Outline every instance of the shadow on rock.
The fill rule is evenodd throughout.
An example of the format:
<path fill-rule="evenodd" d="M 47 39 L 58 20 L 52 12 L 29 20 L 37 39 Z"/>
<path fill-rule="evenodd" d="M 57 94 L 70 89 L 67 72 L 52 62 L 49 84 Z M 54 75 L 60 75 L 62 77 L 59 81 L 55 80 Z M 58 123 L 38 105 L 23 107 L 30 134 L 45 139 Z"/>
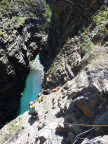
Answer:
<path fill-rule="evenodd" d="M 33 116 L 29 117 L 29 120 L 28 121 L 30 125 L 33 125 L 34 123 L 37 119 L 32 117 Z"/>
<path fill-rule="evenodd" d="M 76 137 L 75 136 L 79 134 L 78 142 L 82 141 L 82 138 L 88 137 L 91 138 L 98 132 L 94 131 L 95 127 L 93 130 L 89 130 L 93 128 L 91 127 L 83 127 L 75 125 L 73 126 L 70 124 L 86 124 L 84 125 L 90 124 L 94 124 L 94 122 L 96 118 L 96 116 L 102 112 L 104 108 L 104 103 L 103 92 L 100 92 L 93 84 L 89 86 L 84 88 L 79 92 L 79 91 L 73 94 L 73 90 L 71 88 L 71 96 L 74 95 L 76 96 L 71 97 L 74 99 L 70 99 L 71 102 L 64 115 L 62 115 L 64 118 L 64 124 L 57 127 L 56 132 L 56 134 L 64 136 L 63 137 L 63 141 L 65 144 L 70 143 L 68 144 L 73 144 L 73 141 L 74 143 Z"/>

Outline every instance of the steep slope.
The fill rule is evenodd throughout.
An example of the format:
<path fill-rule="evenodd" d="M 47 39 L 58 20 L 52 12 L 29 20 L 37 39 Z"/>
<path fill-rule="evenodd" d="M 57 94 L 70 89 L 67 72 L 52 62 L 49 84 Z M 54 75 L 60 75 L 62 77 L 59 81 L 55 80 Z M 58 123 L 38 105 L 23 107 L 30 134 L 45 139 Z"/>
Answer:
<path fill-rule="evenodd" d="M 84 68 L 81 71 L 74 79 L 69 81 L 56 92 L 45 95 L 45 91 L 41 92 L 38 100 L 36 103 L 37 109 L 39 116 L 39 120 L 32 119 L 27 112 L 13 121 L 12 121 L 3 128 L 1 129 L 0 134 L 0 140 L 1 144 L 5 142 L 5 144 L 23 144 L 21 143 L 28 144 L 26 143 L 33 144 L 45 144 L 49 143 L 54 144 L 59 144 L 63 142 L 66 144 L 73 143 L 76 139 L 76 135 L 86 130 L 92 128 L 85 126 L 81 127 L 77 125 L 71 125 L 74 124 L 107 124 L 107 110 L 108 78 L 108 47 L 102 47 L 94 51 L 95 55 L 94 59 L 92 59 L 88 65 Z M 94 128 L 94 130 L 88 133 L 89 137 L 93 137 L 94 135 L 101 134 L 105 134 L 105 128 Z M 107 130 L 106 133 L 107 135 Z"/>
<path fill-rule="evenodd" d="M 54 6 L 51 25 L 49 32 L 48 47 L 45 47 L 41 52 L 41 59 L 47 70 L 45 78 L 43 84 L 43 89 L 37 102 L 36 103 L 37 109 L 39 116 L 39 121 L 33 119 L 29 116 L 27 112 L 22 115 L 15 120 L 8 123 L 5 127 L 1 129 L 0 136 L 0 142 L 7 144 L 23 144 L 21 143 L 28 144 L 26 143 L 33 144 L 58 144 L 62 143 L 69 144 L 84 143 L 84 144 L 96 142 L 99 140 L 101 141 L 105 141 L 106 137 L 100 138 L 98 137 L 94 139 L 92 138 L 101 135 L 108 135 L 107 127 L 101 127 L 89 126 L 95 124 L 108 124 L 108 97 L 108 46 L 108 6 L 104 5 L 104 1 L 95 1 L 91 7 L 87 11 L 88 6 L 92 3 L 88 0 L 85 4 L 83 0 L 79 4 L 79 1 L 72 1 L 75 5 L 73 6 L 64 1 L 59 0 L 59 1 L 54 0 Z M 70 14 L 68 20 L 66 20 L 66 13 Z M 68 10 L 71 10 L 72 13 L 68 13 Z M 80 8 L 80 4 L 84 6 Z M 62 27 L 65 25 L 67 27 Z M 84 140 L 85 136 L 87 138 Z M 77 9 L 78 13 L 76 14 Z"/>
<path fill-rule="evenodd" d="M 49 31 L 48 42 L 48 46 L 45 50 L 41 51 L 44 53 L 42 54 L 41 52 L 41 60 L 44 59 L 43 63 L 45 64 L 46 70 L 46 75 L 44 85 L 47 88 L 51 86 L 61 85 L 65 83 L 67 81 L 73 78 L 80 70 L 85 65 L 86 65 L 90 55 L 97 45 L 104 46 L 102 45 L 107 45 L 108 31 L 108 21 L 107 23 L 108 15 L 108 7 L 106 6 L 102 3 L 99 8 L 97 5 L 97 7 L 94 12 L 88 11 L 91 16 L 84 17 L 79 11 L 77 14 L 78 14 L 76 17 L 76 13 L 77 9 L 73 10 L 71 5 L 67 5 L 63 6 L 69 9 L 68 6 L 69 6 L 73 14 L 70 13 L 68 14 L 67 11 L 63 11 L 62 9 L 62 5 L 60 5 L 60 9 L 55 5 L 55 9 L 58 9 L 57 8 L 62 11 L 59 14 L 59 12 L 55 10 L 53 13 L 51 26 Z M 64 12 L 67 17 L 70 14 L 70 16 L 68 20 L 69 26 L 67 24 L 61 31 L 61 27 L 65 24 L 66 20 L 64 14 Z M 76 33 L 72 32 L 76 29 L 72 27 L 75 26 L 79 25 L 77 30 Z M 87 9 L 83 8 L 82 12 L 87 15 L 88 13 L 86 13 Z M 56 15 L 59 16 L 58 20 L 60 21 L 58 25 L 57 20 L 55 20 Z M 80 10 L 80 2 L 79 5 L 75 3 Z M 63 21 L 61 21 L 60 17 L 64 17 Z M 65 28 L 68 32 L 69 33 L 65 33 Z M 57 37 L 58 32 L 60 35 L 60 37 Z M 54 16 L 54 12 L 58 13 Z M 78 23 L 74 20 L 78 19 Z M 64 35 L 66 38 L 61 37 Z M 72 15 L 72 19 L 70 18 Z M 56 44 L 56 40 L 58 41 Z M 72 31 L 70 29 L 71 27 Z M 99 9 L 97 10 L 98 7 Z M 81 21 L 80 19 L 81 16 Z"/>
<path fill-rule="evenodd" d="M 85 27 L 89 25 L 91 21 L 91 17 L 100 7 L 104 2 L 104 1 L 99 0 L 95 0 L 93 3 L 92 0 L 86 0 L 88 1 L 82 0 L 79 3 L 79 0 L 53 0 L 52 16 L 49 30 L 48 41 L 48 48 L 46 48 L 43 52 L 42 50 L 41 59 L 43 63 L 48 69 L 52 63 L 52 62 L 63 46 L 64 42 L 68 39 L 69 36 L 75 36 L 78 32 L 80 30 L 85 26 Z"/>

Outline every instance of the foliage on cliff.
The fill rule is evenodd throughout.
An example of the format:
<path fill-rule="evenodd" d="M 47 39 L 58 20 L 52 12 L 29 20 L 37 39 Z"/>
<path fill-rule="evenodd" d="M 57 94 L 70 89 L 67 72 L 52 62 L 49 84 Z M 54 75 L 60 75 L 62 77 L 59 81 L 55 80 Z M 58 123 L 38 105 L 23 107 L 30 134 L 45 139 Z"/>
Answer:
<path fill-rule="evenodd" d="M 9 8 L 10 3 L 9 0 L 1 0 L 0 3 L 0 10 L 8 10 Z"/>
<path fill-rule="evenodd" d="M 45 12 L 44 15 L 46 19 L 46 23 L 49 24 L 50 24 L 51 20 L 51 18 L 52 12 L 50 7 L 49 4 L 46 3 L 46 0 L 42 0 L 43 3 L 45 8 Z"/>

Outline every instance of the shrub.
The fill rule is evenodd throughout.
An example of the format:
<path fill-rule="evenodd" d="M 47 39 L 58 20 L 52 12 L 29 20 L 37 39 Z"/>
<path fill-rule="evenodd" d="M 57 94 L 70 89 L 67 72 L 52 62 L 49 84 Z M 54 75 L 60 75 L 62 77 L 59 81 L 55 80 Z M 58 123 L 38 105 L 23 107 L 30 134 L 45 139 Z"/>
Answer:
<path fill-rule="evenodd" d="M 5 10 L 9 9 L 9 0 L 1 0 L 0 3 L 0 10 Z"/>
<path fill-rule="evenodd" d="M 44 16 L 46 20 L 46 24 L 49 24 L 51 20 L 52 11 L 51 11 L 50 7 L 46 2 L 46 0 L 42 0 L 43 4 L 44 4 L 45 10 Z"/>
<path fill-rule="evenodd" d="M 106 10 L 99 11 L 93 18 L 93 21 L 97 24 L 95 25 L 100 25 L 102 21 L 106 20 L 107 18 L 108 20 L 108 8 L 106 8 Z"/>
<path fill-rule="evenodd" d="M 11 21 L 17 24 L 16 25 L 16 26 L 20 26 L 20 25 L 24 24 L 25 20 L 25 18 L 23 17 L 18 16 L 14 16 L 14 18 L 13 16 Z"/>
<path fill-rule="evenodd" d="M 0 30 L 0 36 L 3 35 L 3 31 Z"/>
<path fill-rule="evenodd" d="M 10 29 L 11 22 L 5 22 L 3 25 L 3 29 L 7 31 L 11 30 Z"/>

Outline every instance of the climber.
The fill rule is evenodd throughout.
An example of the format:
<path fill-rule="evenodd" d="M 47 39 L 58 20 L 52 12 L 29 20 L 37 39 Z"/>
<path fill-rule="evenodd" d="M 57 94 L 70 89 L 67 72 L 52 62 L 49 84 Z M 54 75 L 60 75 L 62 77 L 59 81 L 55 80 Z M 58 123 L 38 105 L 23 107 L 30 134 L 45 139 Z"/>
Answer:
<path fill-rule="evenodd" d="M 36 108 L 35 104 L 32 100 L 29 104 L 29 113 L 32 117 L 33 118 L 37 118 L 39 120 L 38 114 Z"/>

